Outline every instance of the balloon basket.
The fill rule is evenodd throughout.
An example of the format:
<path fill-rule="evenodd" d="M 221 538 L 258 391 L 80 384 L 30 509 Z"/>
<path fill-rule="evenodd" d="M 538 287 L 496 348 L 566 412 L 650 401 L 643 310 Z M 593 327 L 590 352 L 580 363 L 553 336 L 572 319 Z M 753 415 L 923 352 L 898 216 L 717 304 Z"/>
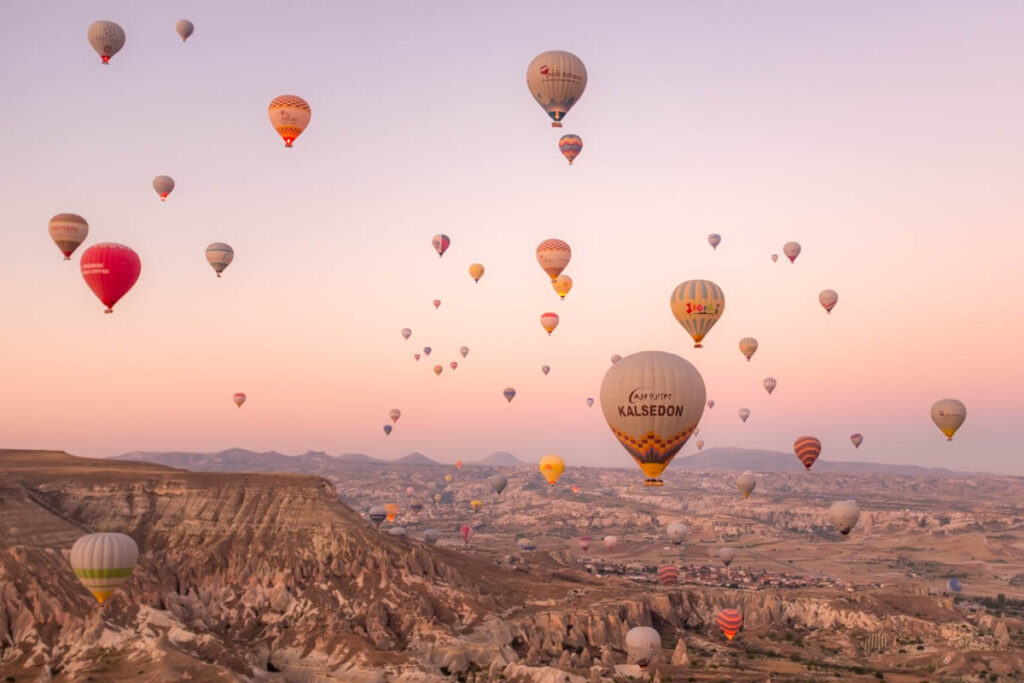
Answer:
<path fill-rule="evenodd" d="M 659 479 L 646 479 L 643 486 L 663 486 L 663 481 Z"/>

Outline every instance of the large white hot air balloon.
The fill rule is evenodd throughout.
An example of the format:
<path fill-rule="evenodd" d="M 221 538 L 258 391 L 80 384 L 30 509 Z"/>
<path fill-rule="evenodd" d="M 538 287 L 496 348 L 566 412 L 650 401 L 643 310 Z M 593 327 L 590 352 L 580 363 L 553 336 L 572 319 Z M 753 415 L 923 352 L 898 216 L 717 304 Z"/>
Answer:
<path fill-rule="evenodd" d="M 218 278 L 221 277 L 221 273 L 232 263 L 234 254 L 232 247 L 226 243 L 220 242 L 215 242 L 210 244 L 206 247 L 205 254 L 207 260 L 210 265 L 215 271 Z"/>
<path fill-rule="evenodd" d="M 931 409 L 931 418 L 936 425 L 947 437 L 947 441 L 952 441 L 953 436 L 963 423 L 966 417 L 966 407 L 962 402 L 956 399 L 943 399 L 934 403 Z"/>
<path fill-rule="evenodd" d="M 70 552 L 70 563 L 75 574 L 101 605 L 118 587 L 128 580 L 136 565 L 139 553 L 137 544 L 131 537 L 121 533 L 93 533 L 80 537 L 73 545 Z"/>
<path fill-rule="evenodd" d="M 654 661 L 661 650 L 661 638 L 659 632 L 650 627 L 634 627 L 629 630 L 625 637 L 625 648 L 629 656 L 643 671 Z"/>
<path fill-rule="evenodd" d="M 542 53 L 532 60 L 527 69 L 527 84 L 531 94 L 552 120 L 552 127 L 562 127 L 562 121 L 565 115 L 579 99 L 584 92 L 587 82 L 587 71 L 582 61 L 572 53 L 557 50 Z"/>
<path fill-rule="evenodd" d="M 609 367 L 602 382 L 600 394 L 601 405 L 606 421 L 621 444 L 645 473 L 647 486 L 662 486 L 661 474 L 695 430 L 704 410 L 706 395 L 704 381 L 695 367 L 683 358 L 662 351 L 646 351 L 629 355 Z"/>
<path fill-rule="evenodd" d="M 848 535 L 859 519 L 860 510 L 855 500 L 850 499 L 833 503 L 830 509 L 830 516 L 833 522 L 842 535 Z"/>
<path fill-rule="evenodd" d="M 688 528 L 686 524 L 676 521 L 668 524 L 666 528 L 666 533 L 669 539 L 677 546 L 682 544 L 688 532 Z"/>
<path fill-rule="evenodd" d="M 101 58 L 103 64 L 108 64 L 111 57 L 119 51 L 125 44 L 125 32 L 119 25 L 113 22 L 100 20 L 91 24 L 87 31 L 88 41 Z"/>
<path fill-rule="evenodd" d="M 725 566 L 729 567 L 734 560 L 737 554 L 737 549 L 723 545 L 718 551 L 718 556 Z"/>

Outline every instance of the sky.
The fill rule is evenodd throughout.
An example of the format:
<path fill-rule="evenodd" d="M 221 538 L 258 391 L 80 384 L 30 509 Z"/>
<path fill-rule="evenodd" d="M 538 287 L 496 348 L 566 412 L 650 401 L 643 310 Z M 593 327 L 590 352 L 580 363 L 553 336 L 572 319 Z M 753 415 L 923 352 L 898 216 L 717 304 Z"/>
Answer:
<path fill-rule="evenodd" d="M 0 228 L 8 256 L 0 262 L 0 445 L 106 456 L 134 450 L 252 450 L 358 452 L 391 459 L 417 450 L 446 463 L 505 449 L 528 461 L 556 452 L 569 464 L 631 465 L 594 404 L 611 355 L 654 349 L 675 352 L 697 365 L 716 404 L 700 422 L 706 445 L 791 450 L 795 437 L 816 434 L 824 443 L 822 457 L 1019 474 L 1024 293 L 1017 287 L 1024 216 L 1024 64 L 1019 45 L 1022 3 L 908 2 L 304 2 L 298 12 L 270 2 L 122 2 L 10 3 L 0 24 L 0 87 L 9 94 L 0 112 Z M 551 48 L 572 51 L 588 66 L 588 88 L 558 131 L 525 88 L 525 65 Z M 107 316 L 80 276 L 77 256 L 98 241 L 122 242 L 137 250 L 144 266 L 135 288 Z M 726 294 L 725 314 L 698 350 L 670 313 L 669 296 L 678 282 L 711 278 Z M 298 94 L 312 105 L 312 122 L 291 150 L 283 148 L 265 109 L 280 94 Z M 574 290 L 560 302 L 533 256 L 537 243 L 555 236 L 571 243 Z M 60 211 L 88 219 L 90 237 L 72 262 L 65 262 L 47 235 L 47 220 Z M 96 19 L 116 20 L 128 34 L 125 48 L 103 67 L 85 37 Z M 929 406 L 945 396 L 963 400 L 969 416 L 951 444 L 930 421 Z M 236 259 L 219 281 L 203 256 L 207 242 L 231 243 Z M 571 168 L 556 150 L 561 133 L 580 134 L 585 148 Z M 170 174 L 178 185 L 164 204 L 150 186 L 154 175 Z M 790 239 L 804 246 L 796 263 L 769 260 Z M 838 307 L 827 316 L 816 300 L 824 287 L 839 291 Z M 736 347 L 741 336 L 756 336 L 761 346 L 749 364 Z M 558 312 L 562 323 L 549 338 L 538 321 L 545 311 Z M 438 259 L 430 238 L 441 231 L 452 238 L 449 253 Z M 197 27 L 184 45 L 173 30 L 182 17 Z M 389 438 L 381 430 L 395 406 L 403 415 Z M 487 268 L 478 285 L 466 273 L 473 261 Z M 771 397 L 760 385 L 767 375 L 779 381 Z M 434 354 L 416 363 L 412 354 L 428 344 Z M 712 231 L 723 236 L 716 252 L 705 241 Z M 847 440 L 855 431 L 866 437 L 858 451 Z M 241 410 L 230 399 L 239 390 L 249 397 Z M 506 385 L 519 392 L 511 405 L 501 395 Z"/>

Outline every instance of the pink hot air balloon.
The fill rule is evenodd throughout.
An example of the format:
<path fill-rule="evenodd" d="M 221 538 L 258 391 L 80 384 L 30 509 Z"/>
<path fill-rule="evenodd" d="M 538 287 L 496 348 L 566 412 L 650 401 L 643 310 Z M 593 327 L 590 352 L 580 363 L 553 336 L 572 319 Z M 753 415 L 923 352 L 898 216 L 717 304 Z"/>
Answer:
<path fill-rule="evenodd" d="M 408 486 L 405 490 L 407 494 L 411 496 L 415 493 L 415 491 L 414 487 L 410 486 Z"/>
<path fill-rule="evenodd" d="M 247 397 L 245 393 L 238 392 L 234 394 L 232 400 L 239 409 L 245 402 Z"/>
<path fill-rule="evenodd" d="M 591 538 L 588 536 L 581 536 L 578 540 L 579 548 L 584 552 L 588 551 L 591 545 Z"/>
<path fill-rule="evenodd" d="M 421 357 L 421 354 L 419 353 L 415 353 L 413 354 L 414 360 L 418 361 Z"/>
<path fill-rule="evenodd" d="M 453 371 L 458 368 L 458 363 L 454 361 L 453 361 L 449 364 Z"/>
<path fill-rule="evenodd" d="M 460 528 L 460 534 L 465 544 L 468 545 L 474 533 L 472 527 L 468 525 L 465 525 Z"/>
<path fill-rule="evenodd" d="M 439 365 L 434 365 L 433 370 L 436 375 L 440 375 L 441 374 L 443 370 L 443 366 Z"/>
<path fill-rule="evenodd" d="M 435 308 L 436 309 L 440 309 L 439 308 L 441 304 L 441 300 L 439 299 L 434 299 L 432 303 Z"/>
<path fill-rule="evenodd" d="M 540 317 L 541 326 L 548 332 L 549 337 L 559 323 L 559 316 L 552 312 L 545 312 Z"/>
<path fill-rule="evenodd" d="M 107 242 L 94 245 L 81 254 L 80 269 L 87 285 L 106 307 L 105 313 L 112 313 L 113 306 L 130 290 L 137 280 L 141 271 L 141 263 L 137 254 L 130 248 L 120 244 Z"/>
<path fill-rule="evenodd" d="M 443 257 L 443 254 L 447 251 L 450 246 L 450 238 L 444 234 L 436 234 L 431 241 L 433 247 L 438 253 L 439 257 Z"/>

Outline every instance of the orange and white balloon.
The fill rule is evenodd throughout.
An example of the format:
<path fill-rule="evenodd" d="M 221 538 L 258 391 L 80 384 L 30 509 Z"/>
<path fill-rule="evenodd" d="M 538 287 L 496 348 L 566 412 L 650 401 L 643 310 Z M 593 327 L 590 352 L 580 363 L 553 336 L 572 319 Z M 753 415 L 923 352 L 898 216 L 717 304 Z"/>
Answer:
<path fill-rule="evenodd" d="M 303 98 L 293 95 L 282 95 L 273 99 L 268 108 L 268 115 L 274 128 L 284 141 L 286 147 L 292 147 L 294 141 L 303 133 L 311 118 L 311 110 L 309 105 Z"/>
<path fill-rule="evenodd" d="M 552 312 L 547 312 L 541 315 L 540 320 L 542 326 L 547 332 L 549 336 L 557 327 L 559 323 L 559 316 Z"/>
<path fill-rule="evenodd" d="M 571 248 L 565 241 L 553 238 L 541 242 L 536 249 L 536 257 L 538 262 L 553 283 L 569 263 L 571 258 Z"/>

